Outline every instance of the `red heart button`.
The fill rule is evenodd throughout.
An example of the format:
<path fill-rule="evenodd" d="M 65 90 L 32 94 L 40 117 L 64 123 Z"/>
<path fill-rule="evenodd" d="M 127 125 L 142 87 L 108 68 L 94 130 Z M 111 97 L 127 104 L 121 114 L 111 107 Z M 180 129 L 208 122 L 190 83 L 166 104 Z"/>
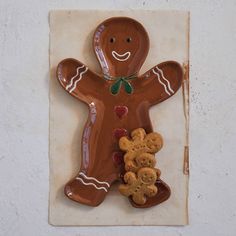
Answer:
<path fill-rule="evenodd" d="M 113 132 L 114 137 L 118 140 L 122 137 L 125 136 L 127 136 L 128 133 L 126 129 L 122 128 L 116 128 Z"/>
<path fill-rule="evenodd" d="M 128 107 L 124 106 L 116 106 L 115 105 L 114 110 L 116 114 L 120 119 L 124 116 L 127 115 L 128 111 Z"/>
<path fill-rule="evenodd" d="M 112 156 L 113 160 L 115 164 L 120 165 L 124 163 L 124 156 L 123 152 L 117 151 L 118 152 L 114 152 Z"/>

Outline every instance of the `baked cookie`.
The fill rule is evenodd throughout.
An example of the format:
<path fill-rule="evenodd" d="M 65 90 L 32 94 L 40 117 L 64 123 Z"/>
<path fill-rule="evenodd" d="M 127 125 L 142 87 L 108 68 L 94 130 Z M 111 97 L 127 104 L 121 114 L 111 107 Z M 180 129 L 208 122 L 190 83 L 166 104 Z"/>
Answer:
<path fill-rule="evenodd" d="M 128 137 L 124 137 L 120 138 L 119 142 L 119 146 L 121 150 L 125 151 L 126 153 L 124 157 L 125 167 L 126 171 L 132 171 L 136 172 L 138 168 L 143 167 L 154 167 L 155 165 L 155 159 L 154 155 L 150 155 L 157 152 L 161 149 L 163 145 L 163 141 L 161 135 L 157 133 L 152 133 L 146 134 L 145 130 L 143 128 L 139 128 L 132 131 L 130 140 Z"/>
<path fill-rule="evenodd" d="M 138 204 L 142 205 L 146 203 L 147 197 L 152 197 L 156 195 L 158 190 L 155 184 L 157 177 L 155 170 L 151 168 L 141 168 L 137 173 L 137 178 L 134 172 L 127 172 L 124 177 L 124 181 L 127 183 L 119 186 L 119 190 L 121 194 L 127 197 L 131 196 L 132 200 L 137 204 Z"/>
<path fill-rule="evenodd" d="M 130 171 L 136 173 L 140 168 L 145 167 L 154 168 L 156 164 L 156 160 L 154 155 L 149 153 L 142 153 L 138 155 L 137 156 L 133 161 L 133 162 L 128 161 L 128 162 L 133 164 L 129 165 L 125 163 L 125 167 L 126 171 Z"/>

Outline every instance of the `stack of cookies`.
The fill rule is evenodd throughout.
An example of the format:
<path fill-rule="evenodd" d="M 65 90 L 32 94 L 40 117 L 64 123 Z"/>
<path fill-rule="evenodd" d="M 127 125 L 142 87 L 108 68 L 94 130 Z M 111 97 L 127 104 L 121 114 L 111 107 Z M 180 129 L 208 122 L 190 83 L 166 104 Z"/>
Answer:
<path fill-rule="evenodd" d="M 120 149 L 126 152 L 124 157 L 125 167 L 126 172 L 124 176 L 124 182 L 126 183 L 120 185 L 119 188 L 120 193 L 127 197 L 131 197 L 134 202 L 139 205 L 144 205 L 149 197 L 153 197 L 157 194 L 158 190 L 155 184 L 157 180 L 160 176 L 160 170 L 155 168 L 156 162 L 155 157 L 155 153 L 161 149 L 163 145 L 163 140 L 160 134 L 156 133 L 152 133 L 146 134 L 145 129 L 139 128 L 134 130 L 131 134 L 131 139 L 124 137 L 120 138 L 119 143 Z"/>

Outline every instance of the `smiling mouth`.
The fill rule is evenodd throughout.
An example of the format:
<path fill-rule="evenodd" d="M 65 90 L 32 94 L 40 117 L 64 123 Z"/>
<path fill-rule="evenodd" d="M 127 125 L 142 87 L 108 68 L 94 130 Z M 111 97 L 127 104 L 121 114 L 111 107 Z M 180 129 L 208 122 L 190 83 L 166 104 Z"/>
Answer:
<path fill-rule="evenodd" d="M 121 61 L 125 61 L 130 57 L 131 53 L 129 51 L 122 54 L 117 53 L 116 51 L 112 51 L 112 55 L 116 60 Z"/>

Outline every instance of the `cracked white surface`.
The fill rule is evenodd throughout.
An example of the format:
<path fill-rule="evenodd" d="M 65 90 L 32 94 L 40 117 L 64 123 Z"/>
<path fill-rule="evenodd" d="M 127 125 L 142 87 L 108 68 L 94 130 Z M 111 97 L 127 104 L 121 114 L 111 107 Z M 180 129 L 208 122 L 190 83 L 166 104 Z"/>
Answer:
<path fill-rule="evenodd" d="M 236 231 L 236 173 L 235 169 L 236 163 L 235 157 L 236 149 L 235 141 L 236 129 L 235 123 L 236 117 L 235 103 L 236 97 L 236 82 L 235 78 L 236 58 L 236 4 L 235 0 L 195 1 L 180 0 L 166 1 L 151 0 L 147 1 L 130 0 L 112 1 L 81 1 L 77 0 L 59 1 L 0 0 L 0 74 L 1 110 L 0 127 L 1 132 L 0 147 L 0 235 L 8 236 L 23 235 L 98 235 L 133 235 L 192 236 L 206 235 L 211 236 L 234 236 Z M 191 98 L 191 136 L 191 147 L 190 203 L 189 207 L 190 225 L 185 227 L 80 227 L 53 227 L 48 224 L 48 96 L 48 47 L 49 39 L 48 14 L 49 10 L 62 8 L 125 9 L 131 8 L 152 9 L 179 9 L 191 11 Z"/>

